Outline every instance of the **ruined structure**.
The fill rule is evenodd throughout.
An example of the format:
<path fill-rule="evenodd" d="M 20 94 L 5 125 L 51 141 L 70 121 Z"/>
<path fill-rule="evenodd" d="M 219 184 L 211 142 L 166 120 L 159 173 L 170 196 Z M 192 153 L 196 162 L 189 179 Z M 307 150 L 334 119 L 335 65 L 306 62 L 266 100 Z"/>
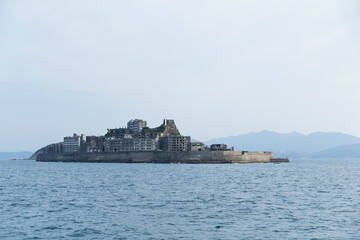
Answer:
<path fill-rule="evenodd" d="M 81 148 L 81 146 L 86 140 L 86 136 L 83 135 L 79 136 L 75 133 L 74 132 L 73 136 L 64 137 L 64 147 L 63 149 L 64 153 L 79 152 L 80 152 Z"/>
<path fill-rule="evenodd" d="M 119 128 L 107 129 L 107 133 L 103 136 L 89 136 L 73 134 L 73 136 L 65 137 L 63 142 L 49 145 L 42 149 L 37 156 L 37 161 L 63 161 L 68 162 L 72 161 L 85 162 L 117 162 L 138 163 L 142 162 L 167 163 L 238 163 L 261 162 L 288 162 L 288 159 L 273 159 L 272 152 L 258 152 L 234 151 L 234 148 L 228 149 L 226 144 L 214 144 L 209 147 L 200 142 L 191 142 L 191 136 L 182 136 L 176 125 L 174 120 L 164 119 L 163 123 L 159 126 L 154 128 L 149 128 L 146 121 L 138 119 L 128 121 L 126 128 Z"/>

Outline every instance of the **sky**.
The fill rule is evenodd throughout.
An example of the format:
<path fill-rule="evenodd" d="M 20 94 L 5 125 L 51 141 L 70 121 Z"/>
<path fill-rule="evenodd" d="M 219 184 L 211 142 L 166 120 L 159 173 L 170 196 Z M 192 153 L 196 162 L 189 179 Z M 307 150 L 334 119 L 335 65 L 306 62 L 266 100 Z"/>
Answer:
<path fill-rule="evenodd" d="M 101 0 L 56 1 L 40 0 L 0 0 L 0 151 L 34 151 L 48 144 L 62 141 L 63 137 L 75 133 L 89 135 L 104 135 L 107 128 L 124 127 L 128 120 L 138 118 L 147 120 L 150 127 L 161 125 L 163 118 L 174 119 L 181 133 L 203 141 L 215 138 L 269 130 L 285 133 L 295 131 L 307 134 L 318 131 L 339 132 L 360 136 L 360 2 L 355 0 L 293 0 L 253 1 L 231 0 L 183 0 L 179 1 L 157 0 Z"/>

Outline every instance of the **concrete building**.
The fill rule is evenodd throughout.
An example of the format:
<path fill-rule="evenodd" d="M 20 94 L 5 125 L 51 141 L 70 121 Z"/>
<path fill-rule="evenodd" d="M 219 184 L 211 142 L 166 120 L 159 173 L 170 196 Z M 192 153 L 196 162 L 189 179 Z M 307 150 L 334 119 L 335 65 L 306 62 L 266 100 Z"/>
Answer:
<path fill-rule="evenodd" d="M 226 144 L 212 144 L 210 147 L 210 151 L 230 151 L 230 149 L 228 149 Z"/>
<path fill-rule="evenodd" d="M 154 151 L 158 149 L 158 142 L 156 139 L 146 138 L 135 138 L 134 141 L 134 151 Z"/>
<path fill-rule="evenodd" d="M 106 139 L 104 144 L 105 148 L 105 152 L 122 152 L 141 151 L 154 151 L 158 149 L 158 141 L 154 139 L 146 138 L 129 138 L 117 139 L 113 138 L 115 139 Z"/>
<path fill-rule="evenodd" d="M 164 137 L 160 138 L 160 150 L 165 151 L 189 151 L 191 139 L 190 140 L 190 136 L 166 136 L 168 137 Z"/>
<path fill-rule="evenodd" d="M 144 121 L 140 119 L 136 119 L 134 120 L 130 120 L 127 124 L 128 129 L 129 129 L 131 134 L 136 134 L 142 131 L 143 128 L 147 126 L 147 121 Z"/>
<path fill-rule="evenodd" d="M 205 151 L 205 145 L 201 142 L 191 142 L 190 145 L 189 149 L 191 150 L 189 151 Z"/>
<path fill-rule="evenodd" d="M 107 137 L 118 138 L 124 138 L 126 136 L 130 135 L 131 133 L 129 129 L 127 128 L 115 128 L 113 129 L 107 129 L 108 132 L 107 133 L 105 136 Z"/>
<path fill-rule="evenodd" d="M 128 141 L 128 139 L 119 139 L 113 138 L 111 139 L 106 139 L 104 143 L 105 151 L 106 152 L 116 152 L 129 151 L 133 151 L 133 144 L 129 144 Z"/>
<path fill-rule="evenodd" d="M 87 136 L 86 139 L 85 152 L 104 152 L 104 147 L 105 137 L 103 136 Z"/>
<path fill-rule="evenodd" d="M 74 133 L 72 137 L 64 137 L 64 153 L 80 152 L 82 142 L 86 142 L 86 136 L 82 134 L 81 136 L 78 135 Z"/>

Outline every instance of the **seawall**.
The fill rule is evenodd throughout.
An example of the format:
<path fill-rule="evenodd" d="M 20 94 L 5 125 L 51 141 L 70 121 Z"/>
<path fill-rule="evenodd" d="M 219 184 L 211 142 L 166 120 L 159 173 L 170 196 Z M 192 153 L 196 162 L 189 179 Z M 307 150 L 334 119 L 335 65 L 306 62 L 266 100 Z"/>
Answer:
<path fill-rule="evenodd" d="M 92 162 L 115 163 L 194 163 L 192 164 L 201 163 L 211 163 L 215 164 L 224 163 L 260 163 L 283 162 L 289 162 L 289 159 L 273 159 L 273 156 L 271 152 L 258 152 L 236 151 L 216 151 L 188 152 L 162 152 L 158 151 L 152 152 L 147 152 L 129 152 L 107 153 L 109 152 L 101 153 L 75 153 L 53 154 L 39 154 L 35 160 L 45 162 Z"/>

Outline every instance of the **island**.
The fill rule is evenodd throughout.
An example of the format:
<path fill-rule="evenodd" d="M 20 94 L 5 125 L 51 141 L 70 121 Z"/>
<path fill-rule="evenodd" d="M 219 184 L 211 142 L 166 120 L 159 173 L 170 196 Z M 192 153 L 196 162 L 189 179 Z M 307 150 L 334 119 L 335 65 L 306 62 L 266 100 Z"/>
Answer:
<path fill-rule="evenodd" d="M 219 143 L 206 146 L 201 142 L 192 142 L 190 136 L 182 136 L 176 125 L 174 120 L 164 119 L 160 126 L 153 128 L 149 128 L 146 121 L 139 119 L 134 119 L 127 122 L 127 127 L 107 129 L 107 133 L 102 136 L 87 136 L 83 134 L 79 135 L 74 133 L 73 135 L 64 137 L 63 142 L 55 143 L 46 146 L 37 151 L 32 158 L 42 162 L 91 162 L 114 163 L 206 163 L 274 163 L 289 162 L 288 158 L 273 158 L 273 152 L 235 151 L 233 147 L 229 148 L 226 144 Z"/>

